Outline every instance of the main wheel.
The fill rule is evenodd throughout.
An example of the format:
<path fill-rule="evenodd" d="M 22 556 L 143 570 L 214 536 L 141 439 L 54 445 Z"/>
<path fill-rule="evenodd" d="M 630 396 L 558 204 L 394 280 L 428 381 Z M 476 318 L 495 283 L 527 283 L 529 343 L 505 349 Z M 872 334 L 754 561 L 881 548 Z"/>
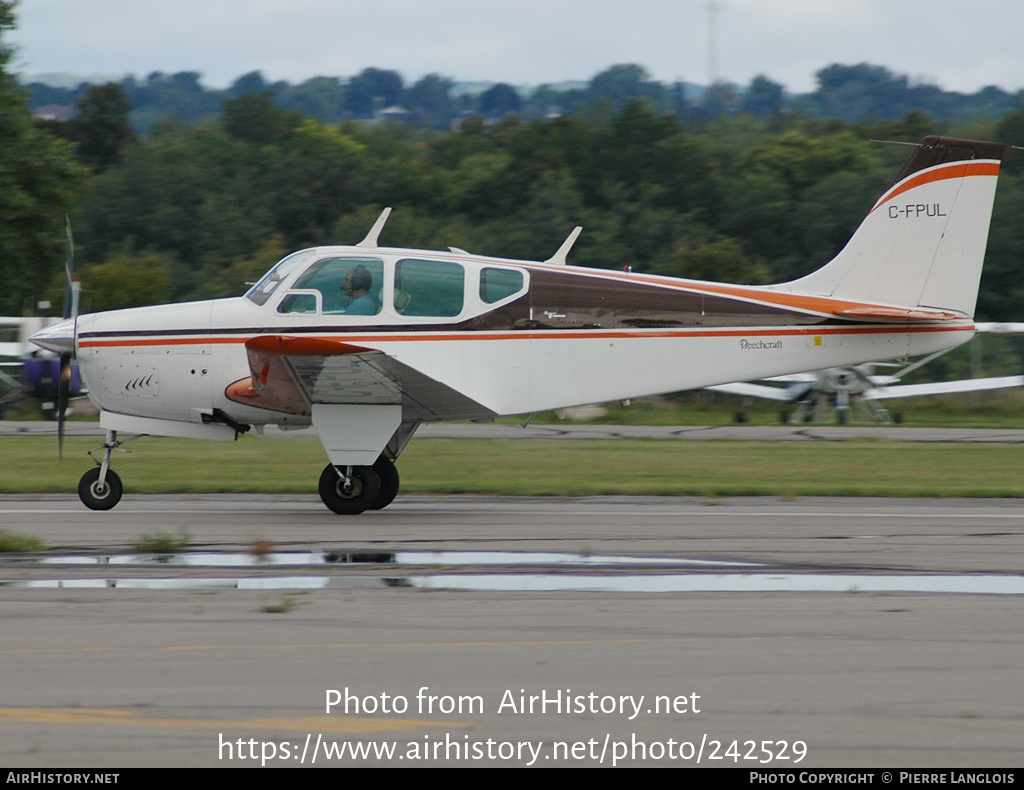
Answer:
<path fill-rule="evenodd" d="M 117 505 L 123 495 L 123 487 L 120 478 L 112 469 L 108 469 L 103 486 L 99 484 L 100 468 L 94 467 L 85 473 L 80 480 L 78 488 L 78 493 L 81 500 L 88 508 L 95 510 L 108 510 Z"/>
<path fill-rule="evenodd" d="M 380 487 L 375 499 L 368 509 L 378 510 L 386 507 L 394 500 L 398 493 L 400 485 L 399 473 L 394 463 L 382 454 L 373 465 L 373 471 L 377 473 L 380 480 Z"/>
<path fill-rule="evenodd" d="M 324 504 L 334 512 L 343 515 L 356 515 L 371 507 L 380 489 L 380 478 L 372 467 L 353 467 L 351 479 L 347 483 L 336 467 L 329 463 L 320 476 L 319 493 Z"/>

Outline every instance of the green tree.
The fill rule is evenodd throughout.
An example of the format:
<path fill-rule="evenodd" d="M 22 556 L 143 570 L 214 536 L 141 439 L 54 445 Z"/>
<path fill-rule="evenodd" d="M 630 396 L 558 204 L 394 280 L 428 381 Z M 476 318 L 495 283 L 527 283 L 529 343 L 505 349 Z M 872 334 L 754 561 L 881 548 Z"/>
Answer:
<path fill-rule="evenodd" d="M 762 75 L 758 75 L 751 82 L 743 97 L 741 106 L 744 112 L 748 112 L 758 117 L 768 117 L 779 112 L 785 101 L 783 86 L 770 80 Z"/>
<path fill-rule="evenodd" d="M 307 118 L 295 131 L 274 161 L 272 171 L 264 185 L 274 202 L 272 209 L 275 229 L 283 234 L 287 245 L 297 247 L 328 243 L 333 225 L 337 219 L 373 197 L 364 145 L 342 130 Z"/>
<path fill-rule="evenodd" d="M 345 89 L 337 77 L 314 77 L 296 86 L 290 86 L 275 95 L 275 102 L 284 109 L 294 108 L 325 123 L 336 123 L 343 117 Z"/>
<path fill-rule="evenodd" d="M 172 263 L 164 256 L 154 253 L 147 253 L 140 255 L 120 255 L 102 264 L 79 268 L 77 273 L 82 285 L 82 308 L 91 312 L 164 303 L 169 300 L 171 293 L 171 273 Z"/>
<path fill-rule="evenodd" d="M 699 246 L 681 248 L 677 251 L 671 264 L 663 268 L 660 273 L 692 279 L 747 284 L 761 284 L 767 282 L 768 276 L 764 268 L 751 262 L 744 253 L 739 243 L 733 239 L 725 238 L 712 243 Z"/>
<path fill-rule="evenodd" d="M 509 85 L 504 83 L 498 83 L 482 93 L 480 97 L 480 110 L 486 117 L 499 118 L 509 114 L 515 114 L 520 112 L 522 107 L 522 101 L 517 91 Z"/>
<path fill-rule="evenodd" d="M 259 93 L 247 94 L 235 99 L 226 99 L 224 103 L 223 125 L 225 130 L 230 136 L 252 143 L 263 145 L 280 142 L 287 134 L 301 123 L 302 117 L 298 111 L 289 111 L 278 108 L 273 100 L 271 91 Z"/>
<path fill-rule="evenodd" d="M 76 103 L 77 115 L 70 123 L 72 141 L 77 143 L 77 154 L 80 160 L 99 173 L 120 160 L 123 149 L 137 140 L 129 117 L 132 108 L 122 87 L 114 82 L 106 85 L 90 86 L 85 95 Z"/>
<path fill-rule="evenodd" d="M 589 91 L 592 98 L 604 97 L 612 101 L 616 109 L 621 108 L 627 101 L 638 99 L 647 99 L 660 108 L 667 109 L 671 104 L 668 93 L 662 84 L 650 80 L 649 74 L 643 67 L 633 64 L 618 64 L 594 76 L 590 83 Z"/>
<path fill-rule="evenodd" d="M 71 210 L 75 199 L 85 184 L 88 174 L 76 161 L 70 144 L 33 125 L 28 109 L 27 94 L 17 86 L 15 76 L 8 71 L 12 50 L 0 41 L 0 312 L 19 313 L 26 307 L 31 307 L 46 288 L 52 272 L 62 265 L 64 254 L 64 215 Z M 0 2 L 0 35 L 14 27 L 13 2 Z"/>
<path fill-rule="evenodd" d="M 413 117 L 420 123 L 440 128 L 449 128 L 456 114 L 455 105 L 449 94 L 454 84 L 451 80 L 435 74 L 428 74 L 407 90 L 405 99 L 407 106 L 413 113 Z"/>
<path fill-rule="evenodd" d="M 254 256 L 236 259 L 227 267 L 210 266 L 210 272 L 204 273 L 192 294 L 195 298 L 214 298 L 238 296 L 246 292 L 251 284 L 257 281 L 290 251 L 285 246 L 281 236 L 276 234 L 263 243 Z"/>
<path fill-rule="evenodd" d="M 349 81 L 345 99 L 347 110 L 358 117 L 371 117 L 375 111 L 397 104 L 402 98 L 403 83 L 401 77 L 397 72 L 373 68 L 367 68 Z"/>
<path fill-rule="evenodd" d="M 226 98 L 235 99 L 252 94 L 262 94 L 269 90 L 269 87 L 260 71 L 253 71 L 240 77 L 229 87 L 225 93 Z"/>

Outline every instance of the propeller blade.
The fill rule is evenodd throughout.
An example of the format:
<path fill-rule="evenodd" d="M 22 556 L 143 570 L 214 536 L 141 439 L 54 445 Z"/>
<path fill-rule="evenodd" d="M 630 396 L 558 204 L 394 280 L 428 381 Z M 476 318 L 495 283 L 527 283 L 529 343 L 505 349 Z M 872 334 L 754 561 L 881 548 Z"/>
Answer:
<path fill-rule="evenodd" d="M 59 457 L 62 459 L 66 413 L 69 404 L 72 379 L 72 363 L 73 353 L 61 353 L 59 359 L 60 364 L 59 373 L 57 407 Z M 67 241 L 65 266 L 66 272 L 66 285 L 63 309 L 64 319 L 76 319 L 78 314 L 80 285 L 73 277 L 74 259 L 74 245 L 70 218 L 66 214 L 66 237 Z"/>
<path fill-rule="evenodd" d="M 66 272 L 66 283 L 63 310 L 63 315 L 64 319 L 76 317 L 77 313 L 77 300 L 73 285 L 74 279 L 73 275 L 74 253 L 74 247 L 70 219 L 66 214 L 66 235 L 67 241 L 65 266 Z"/>

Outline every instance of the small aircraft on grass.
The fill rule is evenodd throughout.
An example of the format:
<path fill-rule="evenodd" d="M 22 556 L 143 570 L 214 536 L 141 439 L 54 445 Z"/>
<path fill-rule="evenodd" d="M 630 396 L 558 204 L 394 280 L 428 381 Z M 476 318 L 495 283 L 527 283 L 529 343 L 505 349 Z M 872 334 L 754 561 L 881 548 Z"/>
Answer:
<path fill-rule="evenodd" d="M 1000 163 L 1010 154 L 1007 145 L 929 136 L 921 142 L 843 250 L 824 267 L 795 281 L 771 286 L 743 286 L 567 266 L 567 256 L 581 229 L 576 227 L 553 257 L 542 263 L 482 257 L 456 249 L 440 252 L 380 247 L 378 240 L 390 210 L 386 209 L 359 245 L 301 250 L 281 260 L 242 297 L 74 316 L 33 335 L 32 341 L 69 359 L 74 355 L 107 431 L 102 460 L 79 481 L 79 496 L 90 509 L 110 509 L 122 496 L 122 485 L 109 463 L 123 433 L 232 440 L 251 427 L 316 428 L 329 460 L 318 482 L 321 499 L 332 511 L 347 515 L 388 506 L 399 490 L 395 461 L 422 422 L 521 414 L 936 352 L 966 342 L 975 332 L 973 316 Z"/>
<path fill-rule="evenodd" d="M 858 409 L 865 416 L 883 424 L 899 423 L 899 415 L 891 415 L 882 403 L 888 400 L 949 394 L 970 393 L 1024 387 L 1024 375 L 1003 376 L 909 384 L 901 383 L 903 377 L 949 350 L 945 349 L 908 365 L 893 365 L 901 369 L 891 374 L 880 374 L 875 371 L 876 363 L 867 363 L 850 367 L 830 368 L 813 372 L 773 377 L 762 383 L 738 382 L 708 387 L 708 391 L 776 401 L 783 404 L 782 422 L 792 424 L 823 421 L 826 407 L 834 408 L 837 423 L 847 424 L 851 410 Z M 737 421 L 743 421 L 746 413 L 738 412 Z M 982 325 L 976 324 L 976 332 L 983 332 Z"/>

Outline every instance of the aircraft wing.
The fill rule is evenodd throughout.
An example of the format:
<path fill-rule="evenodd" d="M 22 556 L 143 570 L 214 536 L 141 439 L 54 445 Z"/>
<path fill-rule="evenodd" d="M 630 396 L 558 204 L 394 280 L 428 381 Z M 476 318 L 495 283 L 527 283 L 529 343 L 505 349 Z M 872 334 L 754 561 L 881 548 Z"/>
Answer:
<path fill-rule="evenodd" d="M 790 389 L 743 382 L 737 382 L 728 384 L 708 386 L 706 390 L 749 397 L 754 397 L 784 402 L 794 401 L 794 392 Z"/>
<path fill-rule="evenodd" d="M 981 333 L 1010 334 L 1019 334 L 1024 333 L 1024 323 L 1016 322 L 978 322 L 976 325 L 976 332 Z"/>
<path fill-rule="evenodd" d="M 18 342 L 0 342 L 0 356 L 7 357 L 21 357 L 27 354 L 30 349 L 26 349 L 26 344 Z"/>
<path fill-rule="evenodd" d="M 335 338 L 301 337 L 263 335 L 250 339 L 246 344 L 252 378 L 236 382 L 228 387 L 227 396 L 235 401 L 263 408 L 295 414 L 308 414 L 314 404 L 402 405 L 402 420 L 427 421 L 494 418 L 494 412 L 450 387 L 380 351 L 351 344 Z"/>
<path fill-rule="evenodd" d="M 933 395 L 983 391 L 1024 386 L 1024 375 L 971 379 L 957 381 L 878 387 L 865 391 L 864 397 L 868 399 L 879 400 Z"/>

